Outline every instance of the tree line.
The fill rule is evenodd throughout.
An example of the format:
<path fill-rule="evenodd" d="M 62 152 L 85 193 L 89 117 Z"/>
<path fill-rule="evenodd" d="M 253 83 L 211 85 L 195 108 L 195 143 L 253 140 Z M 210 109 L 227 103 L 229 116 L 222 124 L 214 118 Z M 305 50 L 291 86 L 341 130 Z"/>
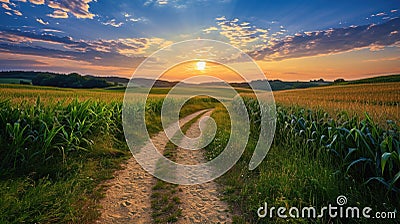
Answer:
<path fill-rule="evenodd" d="M 32 85 L 47 86 L 59 87 L 76 88 L 103 88 L 108 87 L 114 85 L 108 82 L 104 79 L 92 77 L 82 76 L 76 73 L 72 73 L 67 75 L 56 74 L 46 73 L 38 73 L 32 80 Z"/>

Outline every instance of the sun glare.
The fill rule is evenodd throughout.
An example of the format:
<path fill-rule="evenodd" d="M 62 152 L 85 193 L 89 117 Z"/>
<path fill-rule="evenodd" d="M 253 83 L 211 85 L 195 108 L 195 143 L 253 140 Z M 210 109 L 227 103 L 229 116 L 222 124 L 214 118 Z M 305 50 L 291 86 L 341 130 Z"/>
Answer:
<path fill-rule="evenodd" d="M 196 63 L 196 66 L 197 70 L 201 70 L 200 71 L 204 70 L 206 66 L 206 62 L 204 61 L 200 61 Z"/>

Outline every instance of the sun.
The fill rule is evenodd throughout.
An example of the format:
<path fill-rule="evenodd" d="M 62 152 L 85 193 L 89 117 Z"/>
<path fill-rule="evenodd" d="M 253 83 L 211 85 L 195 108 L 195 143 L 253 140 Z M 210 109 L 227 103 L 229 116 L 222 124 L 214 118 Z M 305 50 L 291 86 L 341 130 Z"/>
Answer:
<path fill-rule="evenodd" d="M 196 69 L 202 71 L 204 70 L 206 66 L 206 62 L 204 61 L 198 61 L 196 64 Z"/>

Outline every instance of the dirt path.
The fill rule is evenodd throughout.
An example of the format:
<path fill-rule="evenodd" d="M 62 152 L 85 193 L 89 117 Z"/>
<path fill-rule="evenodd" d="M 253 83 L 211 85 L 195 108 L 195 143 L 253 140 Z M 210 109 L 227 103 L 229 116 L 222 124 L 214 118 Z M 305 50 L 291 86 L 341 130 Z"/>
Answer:
<path fill-rule="evenodd" d="M 114 178 L 106 182 L 105 185 L 108 189 L 105 194 L 105 198 L 100 201 L 101 209 L 101 216 L 97 222 L 98 223 L 133 223 L 137 224 L 144 223 L 152 223 L 151 213 L 151 204 L 150 200 L 151 190 L 155 182 L 154 177 L 148 173 L 136 162 L 135 158 L 131 157 L 123 166 L 123 169 L 116 172 L 115 171 Z M 162 152 L 168 140 L 168 139 L 163 131 L 153 137 L 152 140 L 157 149 Z M 180 120 L 179 124 L 182 126 L 205 111 L 199 111 L 188 116 Z"/>
<path fill-rule="evenodd" d="M 213 181 L 207 183 L 196 185 L 187 185 L 189 186 L 180 185 L 178 196 L 181 202 L 182 215 L 177 223 L 187 224 L 188 223 L 232 223 L 231 215 L 229 213 L 228 204 L 221 200 L 220 190 L 218 184 Z M 184 164 L 193 165 L 206 162 L 205 158 L 203 154 L 203 149 L 197 150 L 190 150 L 179 148 L 177 150 L 177 163 Z M 200 119 L 192 125 L 186 132 L 186 136 L 192 138 L 198 137 L 200 134 L 199 123 Z M 211 115 L 211 111 L 204 114 L 202 117 Z M 184 146 L 186 142 L 181 142 L 180 145 Z"/>

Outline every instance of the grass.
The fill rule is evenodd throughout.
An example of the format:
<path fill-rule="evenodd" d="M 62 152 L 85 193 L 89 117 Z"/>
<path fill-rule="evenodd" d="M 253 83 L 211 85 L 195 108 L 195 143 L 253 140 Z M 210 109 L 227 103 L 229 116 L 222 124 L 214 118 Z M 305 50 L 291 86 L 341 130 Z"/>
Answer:
<path fill-rule="evenodd" d="M 119 168 L 119 164 L 129 156 L 129 151 L 123 141 L 121 129 L 120 113 L 121 105 L 113 103 L 109 104 L 91 101 L 80 102 L 75 100 L 66 105 L 62 104 L 44 105 L 39 98 L 34 105 L 24 104 L 13 104 L 8 101 L 1 101 L 0 120 L 0 141 L 2 146 L 0 164 L 0 210 L 4 216 L 0 217 L 0 222 L 11 223 L 46 223 L 50 222 L 63 223 L 74 223 L 89 222 L 95 219 L 98 215 L 96 203 L 101 196 L 101 190 L 97 188 L 103 181 L 112 177 L 112 172 Z"/>
<path fill-rule="evenodd" d="M 112 143 L 112 139 L 100 137 L 93 147 L 97 149 L 92 153 L 84 153 L 81 155 L 73 155 L 68 159 L 67 163 L 54 167 L 46 167 L 55 171 L 55 174 L 41 175 L 34 172 L 23 175 L 4 177 L 0 179 L 0 211 L 2 215 L 0 218 L 0 223 L 22 223 L 26 222 L 31 223 L 77 223 L 90 222 L 97 218 L 98 214 L 97 202 L 102 196 L 101 191 L 98 186 L 105 180 L 111 178 L 114 171 L 120 168 L 119 164 L 129 156 L 129 151 L 119 146 L 118 149 Z"/>
<path fill-rule="evenodd" d="M 256 211 L 265 201 L 270 206 L 298 207 L 311 206 L 320 207 L 335 203 L 337 195 L 345 195 L 352 206 L 370 206 L 375 211 L 387 211 L 400 210 L 398 187 L 400 183 L 399 136 L 398 130 L 400 93 L 396 83 L 374 84 L 342 85 L 299 90 L 281 91 L 274 93 L 278 104 L 278 122 L 274 143 L 266 158 L 256 170 L 248 171 L 248 165 L 257 140 L 259 108 L 247 98 L 248 105 L 252 104 L 252 133 L 243 156 L 235 166 L 218 180 L 224 187 L 224 196 L 234 210 L 239 212 L 234 219 L 236 223 L 288 223 L 368 223 L 375 220 L 279 219 L 258 219 Z M 50 223 L 91 223 L 98 217 L 97 202 L 102 195 L 101 182 L 112 177 L 113 170 L 119 169 L 119 164 L 130 155 L 122 134 L 121 113 L 123 92 L 108 90 L 82 90 L 0 84 L 0 155 L 0 223 Z M 212 115 L 218 125 L 217 136 L 207 148 L 206 157 L 210 160 L 220 154 L 228 140 L 230 132 L 230 119 L 225 109 L 214 100 L 200 97 L 189 100 L 180 112 L 180 118 L 201 109 L 217 107 Z M 180 215 L 176 186 L 158 181 L 153 190 L 153 214 L 157 222 L 175 222 Z M 149 132 L 154 134 L 161 130 L 160 115 L 163 95 L 154 94 L 146 105 L 147 111 L 146 122 Z M 169 142 L 165 154 L 173 159 L 175 146 Z M 386 223 L 395 223 L 399 220 L 382 220 Z M 183 129 L 190 127 L 190 121 Z"/>
<path fill-rule="evenodd" d="M 20 84 L 20 80 L 21 81 L 28 83 L 31 83 L 31 80 L 27 79 L 11 78 L 0 78 L 0 83 L 7 84 Z"/>
<path fill-rule="evenodd" d="M 349 205 L 364 207 L 369 206 L 375 211 L 392 211 L 400 208 L 399 195 L 393 188 L 400 186 L 398 179 L 400 171 L 397 154 L 400 150 L 399 141 L 398 126 L 392 122 L 389 130 L 384 130 L 367 116 L 362 122 L 360 118 L 344 114 L 333 118 L 321 110 L 306 110 L 301 107 L 281 105 L 278 108 L 277 127 L 272 148 L 265 159 L 255 171 L 248 171 L 248 165 L 257 141 L 259 120 L 259 108 L 247 108 L 258 113 L 251 114 L 252 128 L 252 133 L 243 156 L 235 166 L 218 180 L 225 188 L 224 194 L 234 211 L 241 211 L 234 219 L 236 223 L 329 223 L 370 223 L 374 220 L 357 219 L 353 220 L 333 219 L 287 219 L 271 218 L 259 219 L 257 215 L 257 209 L 267 201 L 269 207 L 297 207 L 314 206 L 318 208 L 336 203 L 336 196 L 345 195 L 349 200 Z M 226 121 L 230 119 L 223 109 L 216 109 L 212 116 L 221 128 L 213 142 L 206 147 L 209 160 L 216 157 L 224 148 L 229 138 L 229 127 Z M 252 98 L 246 98 L 245 102 L 247 106 L 257 107 Z M 384 220 L 388 223 L 398 223 L 398 220 Z M 391 168 L 383 170 L 386 166 Z M 375 152 L 370 154 L 370 149 Z"/>
<path fill-rule="evenodd" d="M 83 90 L 83 89 L 60 88 L 52 87 L 44 87 L 25 85 L 0 84 L 0 100 L 10 99 L 12 103 L 19 104 L 24 103 L 30 105 L 35 103 L 37 98 L 41 97 L 42 102 L 46 105 L 54 104 L 62 100 L 66 105 L 77 98 L 79 101 L 92 100 L 106 102 L 108 103 L 113 102 L 122 102 L 124 94 L 124 92 L 110 91 L 102 89 Z"/>
<path fill-rule="evenodd" d="M 51 222 L 60 223 L 92 223 L 98 216 L 98 202 L 102 195 L 101 183 L 105 180 L 112 178 L 112 174 L 116 169 L 120 169 L 120 164 L 131 155 L 126 145 L 122 130 L 121 114 L 123 93 L 115 93 L 104 90 L 80 90 L 30 86 L 26 88 L 14 85 L 2 85 L 0 105 L 0 154 L 0 210 L 3 215 L 0 219 L 0 223 L 47 223 Z M 151 97 L 146 107 L 146 122 L 149 132 L 153 134 L 161 130 L 160 115 L 163 98 L 159 97 Z M 214 101 L 194 98 L 186 103 L 181 112 L 182 117 L 205 107 L 213 107 Z M 177 202 L 178 198 L 173 198 L 173 203 Z"/>

